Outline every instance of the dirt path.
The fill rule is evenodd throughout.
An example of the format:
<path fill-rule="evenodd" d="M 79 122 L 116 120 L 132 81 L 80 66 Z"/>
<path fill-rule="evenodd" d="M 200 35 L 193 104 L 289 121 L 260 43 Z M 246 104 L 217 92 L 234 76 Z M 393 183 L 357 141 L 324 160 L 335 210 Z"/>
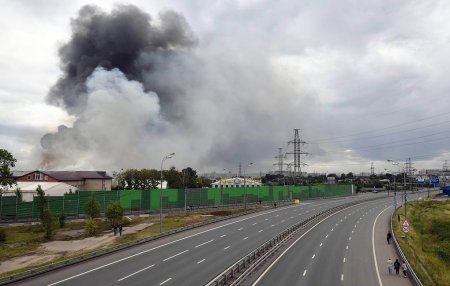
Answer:
<path fill-rule="evenodd" d="M 108 231 L 108 232 L 102 235 L 78 240 L 60 241 L 53 241 L 41 244 L 36 254 L 18 257 L 0 263 L 0 274 L 29 266 L 43 263 L 84 250 L 90 250 L 108 246 L 115 242 L 119 237 Z M 142 230 L 154 224 L 155 223 L 142 223 L 134 226 L 124 228 L 123 235 L 133 234 Z"/>

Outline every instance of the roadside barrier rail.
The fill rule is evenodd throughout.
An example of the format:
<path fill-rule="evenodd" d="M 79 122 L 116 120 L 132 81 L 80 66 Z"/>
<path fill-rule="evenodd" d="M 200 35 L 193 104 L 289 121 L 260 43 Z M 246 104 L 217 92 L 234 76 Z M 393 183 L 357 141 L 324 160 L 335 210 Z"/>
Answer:
<path fill-rule="evenodd" d="M 415 286 L 423 286 L 423 285 L 411 266 L 408 260 L 402 250 L 395 236 L 395 234 L 393 230 L 393 224 L 392 222 L 393 218 L 393 214 L 396 212 L 392 212 L 390 220 L 390 230 L 393 237 L 395 248 L 397 253 L 406 264 L 408 269 L 407 274 L 407 275 L 411 281 Z M 396 209 L 398 210 L 401 206 L 400 206 Z"/>

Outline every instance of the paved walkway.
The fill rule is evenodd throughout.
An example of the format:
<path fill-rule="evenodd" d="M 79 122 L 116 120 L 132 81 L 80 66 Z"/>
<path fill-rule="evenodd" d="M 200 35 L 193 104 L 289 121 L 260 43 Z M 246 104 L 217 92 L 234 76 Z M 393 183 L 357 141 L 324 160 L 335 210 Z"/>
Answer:
<path fill-rule="evenodd" d="M 393 212 L 393 208 L 391 205 L 389 208 L 382 212 L 377 221 L 375 227 L 375 233 L 374 237 L 375 245 L 375 250 L 377 259 L 377 263 L 380 275 L 381 281 L 383 286 L 398 286 L 396 285 L 405 286 L 409 286 L 413 285 L 408 278 L 403 277 L 401 269 L 399 276 L 395 275 L 395 270 L 393 270 L 393 274 L 389 275 L 387 267 L 387 261 L 390 257 L 394 263 L 397 258 L 402 263 L 401 258 L 397 255 L 393 241 L 393 239 L 389 245 L 387 242 L 387 234 L 389 230 L 391 213 Z"/>

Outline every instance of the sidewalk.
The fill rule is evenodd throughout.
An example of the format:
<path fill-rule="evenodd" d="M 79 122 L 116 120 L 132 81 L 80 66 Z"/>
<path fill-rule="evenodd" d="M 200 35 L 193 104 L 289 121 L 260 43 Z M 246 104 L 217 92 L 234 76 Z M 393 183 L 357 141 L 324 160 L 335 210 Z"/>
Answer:
<path fill-rule="evenodd" d="M 392 239 L 390 244 L 387 243 L 387 234 L 389 230 L 390 222 L 390 217 L 393 211 L 392 205 L 391 207 L 383 212 L 378 219 L 375 228 L 375 233 L 374 237 L 375 245 L 375 251 L 377 259 L 377 263 L 380 274 L 381 281 L 383 286 L 410 286 L 414 285 L 411 283 L 409 278 L 404 278 L 401 269 L 399 275 L 395 275 L 395 271 L 393 268 L 393 274 L 389 275 L 387 267 L 387 261 L 390 257 L 394 263 L 397 258 L 402 263 L 401 257 L 397 256 L 394 244 Z"/>

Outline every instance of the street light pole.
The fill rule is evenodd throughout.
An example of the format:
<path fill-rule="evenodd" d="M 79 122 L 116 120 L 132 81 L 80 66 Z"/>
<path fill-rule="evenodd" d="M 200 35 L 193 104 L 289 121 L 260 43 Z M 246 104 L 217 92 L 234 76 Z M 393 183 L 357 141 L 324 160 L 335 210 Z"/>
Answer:
<path fill-rule="evenodd" d="M 246 211 L 247 205 L 246 190 L 246 180 L 245 167 L 243 168 L 244 178 L 244 208 Z M 247 166 L 249 167 L 253 165 L 253 163 L 249 163 Z"/>
<path fill-rule="evenodd" d="M 163 230 L 162 223 L 162 197 L 163 179 L 163 164 L 166 159 L 168 159 L 172 158 L 175 154 L 176 153 L 171 153 L 171 154 L 164 156 L 161 162 L 161 173 L 160 190 L 160 233 L 162 233 L 162 228 Z"/>

